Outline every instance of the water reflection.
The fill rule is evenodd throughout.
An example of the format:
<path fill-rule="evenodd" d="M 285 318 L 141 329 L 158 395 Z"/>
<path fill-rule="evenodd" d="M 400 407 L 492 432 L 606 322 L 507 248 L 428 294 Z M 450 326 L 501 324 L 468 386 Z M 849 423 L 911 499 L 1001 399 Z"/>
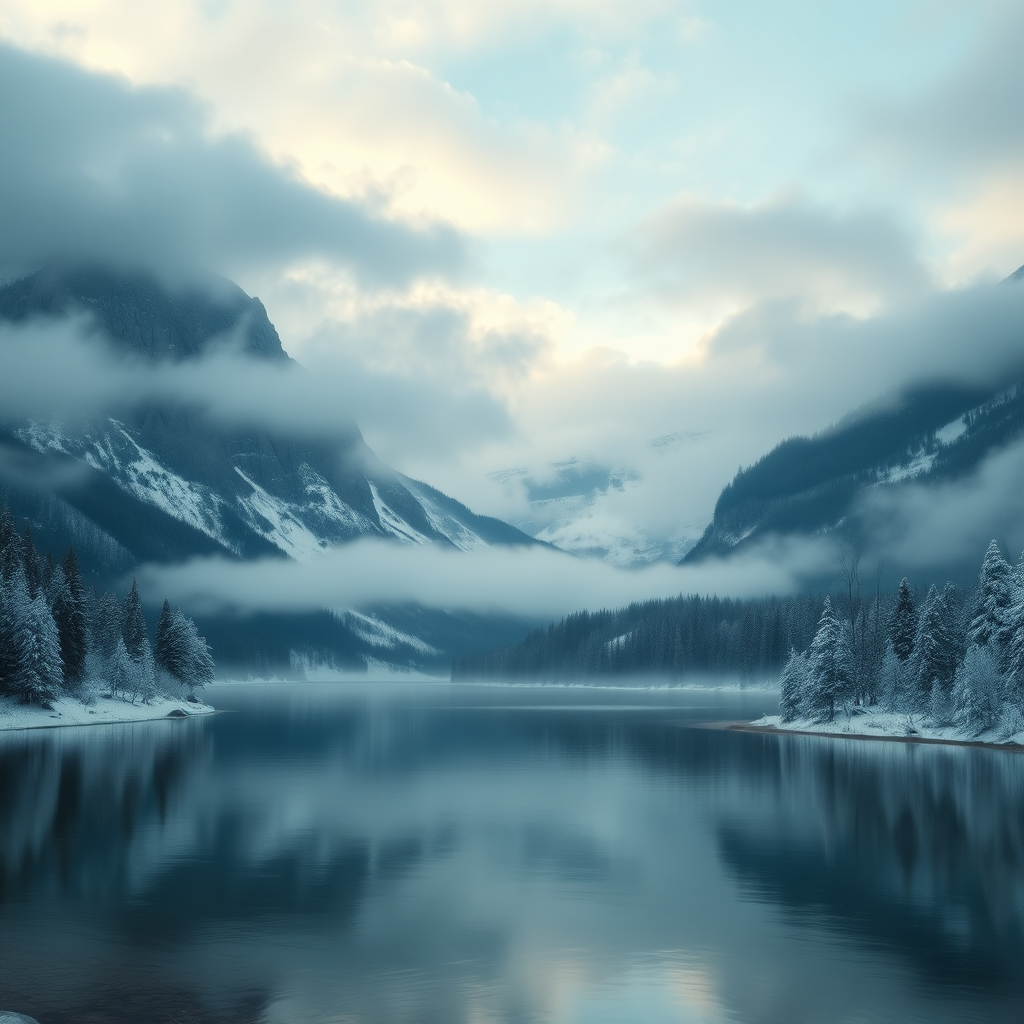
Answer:
<path fill-rule="evenodd" d="M 0 1003 L 50 1021 L 572 1021 L 1006 1020 L 1022 1017 L 1024 988 L 1017 971 L 1024 952 L 1024 757 L 996 751 L 741 734 L 687 727 L 704 720 L 757 715 L 772 698 L 759 695 L 435 687 L 418 690 L 303 687 L 216 692 L 230 712 L 207 720 L 0 735 Z"/>

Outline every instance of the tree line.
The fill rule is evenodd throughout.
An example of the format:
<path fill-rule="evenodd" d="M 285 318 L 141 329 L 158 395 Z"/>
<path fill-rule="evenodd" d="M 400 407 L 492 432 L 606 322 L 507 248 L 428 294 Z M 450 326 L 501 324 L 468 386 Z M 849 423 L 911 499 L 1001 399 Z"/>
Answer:
<path fill-rule="evenodd" d="M 805 650 L 794 645 L 781 675 L 780 715 L 784 723 L 805 719 L 827 724 L 843 713 L 849 715 L 872 708 L 906 715 L 908 728 L 913 730 L 915 716 L 939 726 L 954 725 L 973 737 L 1000 724 L 1007 735 L 1024 729 L 1024 557 L 1012 568 L 994 540 L 985 555 L 976 589 L 965 597 L 950 582 L 942 589 L 932 586 L 919 606 L 907 578 L 902 581 L 882 626 L 876 618 L 872 643 L 866 647 L 858 632 L 858 622 L 826 600 L 812 641 Z M 856 573 L 850 574 L 851 594 Z"/>
<path fill-rule="evenodd" d="M 98 686 L 112 696 L 135 703 L 161 695 L 194 697 L 195 690 L 213 679 L 214 665 L 208 646 L 192 621 L 165 600 L 156 628 L 155 644 L 151 644 L 143 607 L 135 581 L 125 597 L 85 588 L 74 547 L 56 564 L 51 555 L 41 556 L 35 549 L 30 525 L 20 534 L 8 508 L 0 514 L 0 696 L 14 696 L 26 702 L 46 706 L 64 694 L 90 700 Z"/>
<path fill-rule="evenodd" d="M 452 678 L 526 678 L 544 681 L 578 681 L 591 677 L 654 674 L 680 678 L 692 675 L 731 673 L 753 678 L 770 676 L 781 669 L 791 648 L 803 649 L 811 642 L 823 605 L 823 595 L 745 599 L 691 596 L 635 603 L 624 609 L 575 613 L 530 634 L 521 643 L 459 658 L 453 663 Z"/>

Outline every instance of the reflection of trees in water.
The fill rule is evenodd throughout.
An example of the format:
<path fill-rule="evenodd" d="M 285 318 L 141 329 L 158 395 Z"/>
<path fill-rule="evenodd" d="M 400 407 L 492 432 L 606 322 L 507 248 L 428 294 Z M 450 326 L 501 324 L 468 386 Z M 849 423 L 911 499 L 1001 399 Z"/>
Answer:
<path fill-rule="evenodd" d="M 1019 967 L 1024 949 L 1024 757 L 1004 751 L 880 742 L 837 741 L 806 737 L 743 737 L 722 748 L 749 747 L 739 759 L 746 769 L 733 778 L 732 797 L 719 804 L 721 853 L 751 894 L 798 911 L 820 912 L 843 926 L 900 949 L 940 981 L 1020 988 Z M 752 761 L 763 771 L 749 772 Z"/>
<path fill-rule="evenodd" d="M 86 894 L 96 898 L 125 888 L 144 866 L 145 825 L 165 823 L 170 805 L 188 777 L 202 763 L 207 745 L 201 723 L 107 725 L 93 729 L 58 729 L 43 735 L 10 734 L 0 738 L 0 904 L 30 886 L 35 892 L 56 885 L 62 892 Z"/>

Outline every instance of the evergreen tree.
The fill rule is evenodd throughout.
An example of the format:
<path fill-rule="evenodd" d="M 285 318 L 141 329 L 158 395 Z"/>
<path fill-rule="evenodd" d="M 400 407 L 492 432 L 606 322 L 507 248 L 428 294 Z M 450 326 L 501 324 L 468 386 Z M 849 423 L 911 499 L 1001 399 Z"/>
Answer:
<path fill-rule="evenodd" d="M 136 582 L 133 578 L 132 585 L 123 605 L 121 635 L 130 658 L 137 663 L 142 663 L 149 648 L 148 630 Z"/>
<path fill-rule="evenodd" d="M 905 663 L 913 654 L 918 617 L 908 579 L 904 578 L 899 585 L 895 607 L 890 622 L 889 639 L 896 658 Z"/>
<path fill-rule="evenodd" d="M 114 657 L 118 640 L 122 638 L 121 620 L 122 614 L 121 602 L 112 594 L 93 591 L 91 597 L 86 606 L 90 655 L 100 666 L 104 665 Z"/>
<path fill-rule="evenodd" d="M 914 709 L 914 685 L 911 662 L 899 660 L 891 643 L 888 643 L 882 660 L 880 685 L 883 705 L 887 711 L 899 713 L 911 713 Z"/>
<path fill-rule="evenodd" d="M 808 669 L 806 656 L 797 652 L 792 647 L 781 677 L 780 714 L 782 722 L 791 722 L 801 717 L 803 712 L 804 695 L 807 684 Z"/>
<path fill-rule="evenodd" d="M 11 681 L 11 690 L 27 702 L 36 703 L 46 707 L 58 696 L 63 678 L 63 666 L 60 659 L 60 647 L 57 626 L 42 593 L 22 606 L 23 610 L 18 616 L 12 640 L 12 646 L 15 652 L 16 668 Z"/>
<path fill-rule="evenodd" d="M 30 597 L 34 600 L 42 588 L 43 578 L 42 567 L 34 545 L 32 533 L 30 525 L 26 525 L 23 537 L 23 543 L 22 554 L 24 562 L 26 580 L 29 590 Z"/>
<path fill-rule="evenodd" d="M 85 670 L 87 651 L 87 629 L 84 594 L 77 562 L 73 548 L 61 564 L 55 567 L 50 579 L 49 593 L 53 616 L 58 628 L 65 684 L 74 687 L 82 680 Z"/>
<path fill-rule="evenodd" d="M 1002 555 L 997 542 L 993 540 L 986 551 L 978 583 L 975 614 L 970 626 L 969 642 L 979 646 L 995 643 L 999 648 L 1004 641 L 1005 615 L 1012 602 L 1012 570 Z M 997 651 L 997 657 L 1002 657 L 1002 651 Z"/>
<path fill-rule="evenodd" d="M 30 600 L 23 564 L 19 559 L 11 564 L 8 575 L 3 576 L 0 587 L 0 693 L 14 693 L 23 668 L 23 661 L 26 656 L 24 648 L 24 623 L 27 617 Z"/>
<path fill-rule="evenodd" d="M 0 578 L 10 580 L 16 572 L 24 573 L 24 544 L 17 532 L 13 518 L 5 507 L 0 523 Z"/>
<path fill-rule="evenodd" d="M 134 686 L 134 665 L 126 647 L 123 637 L 119 636 L 116 642 L 115 648 L 107 669 L 108 682 L 111 695 L 123 699 L 127 699 Z"/>
<path fill-rule="evenodd" d="M 165 598 L 157 624 L 155 641 L 153 653 L 156 668 L 172 675 L 179 674 L 175 671 L 176 663 L 176 654 L 173 643 L 172 614 L 169 603 Z"/>
<path fill-rule="evenodd" d="M 848 637 L 843 625 L 835 616 L 830 599 L 826 597 L 823 611 L 808 656 L 807 709 L 816 720 L 823 722 L 834 722 L 837 707 L 847 695 L 851 680 L 851 654 Z"/>
<path fill-rule="evenodd" d="M 957 644 L 950 612 L 943 594 L 933 585 L 929 590 L 920 616 L 915 642 L 914 661 L 922 705 L 931 704 L 932 689 L 937 686 L 942 693 L 935 699 L 941 703 L 942 695 L 948 695 L 951 689 L 956 666 L 956 650 Z"/>
<path fill-rule="evenodd" d="M 999 720 L 1003 696 L 999 667 L 990 645 L 970 645 L 967 650 L 963 665 L 957 676 L 952 695 L 953 721 L 967 734 L 973 736 L 990 728 Z"/>
<path fill-rule="evenodd" d="M 203 687 L 212 681 L 214 676 L 214 663 L 206 639 L 199 634 L 193 621 L 185 616 L 179 610 L 175 610 L 172 619 L 175 634 L 177 639 L 176 646 L 180 646 L 182 653 L 179 678 L 192 695 L 196 689 Z"/>
<path fill-rule="evenodd" d="M 1019 706 L 1024 708 L 1024 555 L 1023 553 L 1015 575 L 1011 604 L 1004 614 L 1003 621 L 1005 641 L 1005 657 L 1007 684 L 1011 694 Z"/>

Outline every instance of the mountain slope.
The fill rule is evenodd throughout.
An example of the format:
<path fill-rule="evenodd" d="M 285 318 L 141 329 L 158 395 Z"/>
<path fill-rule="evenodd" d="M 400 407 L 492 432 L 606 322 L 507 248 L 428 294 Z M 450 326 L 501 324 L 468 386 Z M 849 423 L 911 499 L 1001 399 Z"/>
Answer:
<path fill-rule="evenodd" d="M 34 452 L 33 477 L 54 476 L 70 464 L 81 470 L 52 492 L 62 501 L 40 525 L 53 531 L 73 508 L 137 560 L 174 561 L 215 551 L 244 559 L 272 553 L 306 561 L 325 547 L 367 536 L 468 549 L 487 544 L 532 544 L 533 540 L 506 524 L 474 515 L 469 509 L 428 486 L 404 478 L 382 463 L 367 446 L 354 422 L 329 436 L 299 436 L 261 428 L 226 427 L 193 408 L 168 401 L 125 406 L 114 416 L 97 417 L 72 429 L 62 423 L 8 422 L 2 426 L 7 448 L 24 462 Z M 54 264 L 0 289 L 0 319 L 19 324 L 31 319 L 86 315 L 93 330 L 125 356 L 158 363 L 197 359 L 221 345 L 230 345 L 249 358 L 281 364 L 290 362 L 262 304 L 226 281 L 212 278 L 172 289 L 146 274 L 117 272 L 101 267 Z M 1 479 L 14 503 L 19 503 L 17 480 Z M 141 532 L 136 526 L 146 519 L 154 521 Z"/>
<path fill-rule="evenodd" d="M 468 550 L 491 545 L 533 545 L 540 543 L 506 523 L 477 514 L 436 489 L 395 472 L 372 453 L 354 422 L 332 431 L 306 435 L 258 427 L 230 426 L 181 401 L 127 401 L 78 423 L 0 419 L 0 502 L 32 527 L 38 548 L 59 553 L 74 544 L 84 571 L 93 582 L 113 587 L 142 563 L 173 563 L 213 555 L 243 560 L 274 557 L 308 561 L 330 546 L 366 537 Z M 168 284 L 147 273 L 56 262 L 0 288 L 0 326 L 76 317 L 121 359 L 158 366 L 195 360 L 221 349 L 296 373 L 305 372 L 292 363 L 261 303 L 224 279 L 209 277 Z M 452 653 L 519 639 L 532 623 L 392 607 L 365 612 L 266 615 L 200 620 L 220 664 L 243 670 L 289 674 L 323 664 L 354 670 L 382 664 L 444 672 Z M 31 337 L 11 334 L 2 345 Z"/>
<path fill-rule="evenodd" d="M 952 386 L 922 388 L 906 393 L 895 407 L 857 412 L 831 429 L 814 436 L 787 439 L 749 468 L 740 471 L 718 498 L 712 520 L 698 544 L 682 560 L 689 564 L 711 556 L 722 556 L 772 535 L 810 535 L 840 530 L 856 531 L 857 524 L 849 519 L 859 499 L 872 487 L 894 487 L 908 482 L 932 484 L 966 475 L 978 467 L 986 456 L 1024 435 L 1024 384 L 1018 381 L 1005 388 L 984 390 Z"/>
<path fill-rule="evenodd" d="M 886 402 L 854 412 L 834 426 L 814 436 L 788 438 L 749 468 L 741 470 L 719 495 L 712 520 L 698 543 L 683 557 L 681 564 L 728 554 L 772 535 L 805 535 L 840 532 L 856 540 L 863 525 L 857 521 L 858 504 L 871 488 L 891 488 L 911 482 L 927 486 L 963 477 L 978 469 L 987 457 L 1024 436 L 1024 356 L 1015 375 L 987 388 L 946 383 L 914 388 Z M 1004 281 L 1001 286 L 1024 287 L 1024 265 Z"/>

